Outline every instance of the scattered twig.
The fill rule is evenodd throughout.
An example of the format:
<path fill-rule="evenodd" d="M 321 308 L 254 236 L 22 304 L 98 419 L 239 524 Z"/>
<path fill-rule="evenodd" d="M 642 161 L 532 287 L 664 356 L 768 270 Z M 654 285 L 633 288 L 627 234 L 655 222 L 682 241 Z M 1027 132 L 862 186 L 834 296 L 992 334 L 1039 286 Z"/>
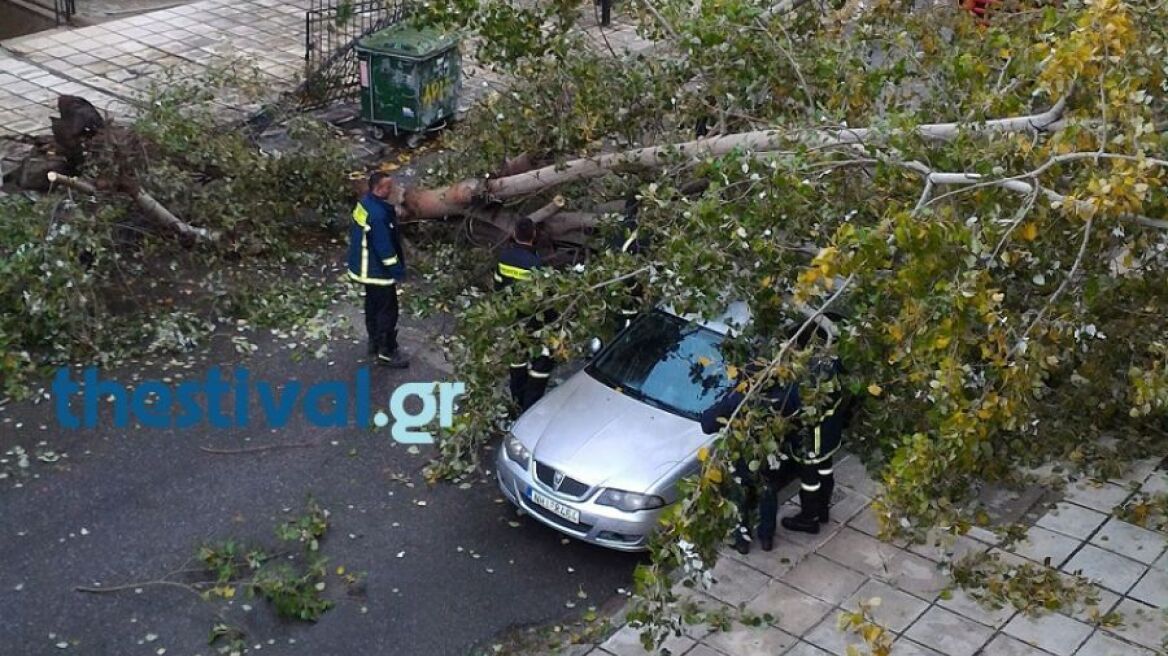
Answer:
<path fill-rule="evenodd" d="M 105 587 L 87 586 L 75 586 L 74 590 L 80 592 L 96 594 L 113 593 L 133 589 L 137 589 L 152 586 L 163 586 L 180 588 L 197 595 L 201 594 L 195 585 L 206 585 L 213 584 L 214 581 L 201 582 L 194 584 L 188 584 L 162 579 L 157 580 L 134 582 L 116 586 Z"/>
<path fill-rule="evenodd" d="M 293 443 L 275 444 L 243 448 L 239 449 L 221 449 L 204 446 L 199 447 L 200 450 L 210 454 L 224 455 L 245 454 L 285 448 L 307 448 L 321 446 L 320 442 L 302 442 L 298 443 Z"/>

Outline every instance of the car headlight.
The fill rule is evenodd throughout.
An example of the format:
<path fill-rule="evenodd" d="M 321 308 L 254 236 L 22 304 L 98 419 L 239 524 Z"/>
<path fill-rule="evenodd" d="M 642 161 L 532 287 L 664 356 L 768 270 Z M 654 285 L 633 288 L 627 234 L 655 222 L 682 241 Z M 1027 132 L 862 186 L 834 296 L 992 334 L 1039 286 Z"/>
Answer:
<path fill-rule="evenodd" d="M 508 458 L 519 465 L 526 470 L 529 466 L 531 454 L 525 446 L 514 435 L 509 433 L 505 440 L 505 448 Z"/>
<path fill-rule="evenodd" d="M 660 508 L 665 505 L 665 499 L 655 495 L 647 495 L 615 489 L 607 488 L 601 493 L 596 502 L 600 505 L 615 507 L 623 511 L 630 512 Z"/>

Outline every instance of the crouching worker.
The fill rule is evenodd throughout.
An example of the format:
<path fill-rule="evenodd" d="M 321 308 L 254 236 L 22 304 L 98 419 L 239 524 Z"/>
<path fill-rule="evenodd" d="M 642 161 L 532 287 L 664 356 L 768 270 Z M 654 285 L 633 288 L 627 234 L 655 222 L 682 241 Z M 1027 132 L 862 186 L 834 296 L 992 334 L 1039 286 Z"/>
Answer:
<path fill-rule="evenodd" d="M 545 392 L 554 366 L 554 361 L 546 347 L 539 349 L 537 357 L 531 358 L 532 343 L 538 341 L 534 334 L 547 322 L 555 319 L 546 312 L 544 317 L 530 317 L 522 328 L 525 332 L 523 343 L 513 351 L 509 364 L 509 388 L 513 402 L 521 412 L 525 411 L 541 398 Z M 504 290 L 516 283 L 530 279 L 533 271 L 541 267 L 543 263 L 535 248 L 536 226 L 530 218 L 521 218 L 516 222 L 511 243 L 499 252 L 494 279 L 496 293 Z"/>
<path fill-rule="evenodd" d="M 745 460 L 739 458 L 734 467 L 734 484 L 727 495 L 738 508 L 740 522 L 735 531 L 734 548 L 741 554 L 749 554 L 751 527 L 755 526 L 754 535 L 763 551 L 772 551 L 777 519 L 780 470 L 772 469 L 768 463 L 763 463 L 758 472 L 751 472 Z M 797 386 L 774 382 L 770 388 L 762 391 L 760 401 L 773 417 L 790 418 L 798 412 L 800 403 Z M 707 434 L 717 433 L 722 428 L 746 397 L 743 392 L 732 390 L 701 415 L 700 419 L 703 431 Z M 756 527 L 752 516 L 756 508 L 758 517 Z"/>
<path fill-rule="evenodd" d="M 399 350 L 397 340 L 397 326 L 399 315 L 397 283 L 405 277 L 405 267 L 395 210 L 389 199 L 394 190 L 394 180 L 384 173 L 376 172 L 369 177 L 369 189 L 352 211 L 348 257 L 348 276 L 352 281 L 362 284 L 365 289 L 364 313 L 369 340 L 368 352 L 376 358 L 377 363 L 393 368 L 406 368 L 410 363 Z"/>

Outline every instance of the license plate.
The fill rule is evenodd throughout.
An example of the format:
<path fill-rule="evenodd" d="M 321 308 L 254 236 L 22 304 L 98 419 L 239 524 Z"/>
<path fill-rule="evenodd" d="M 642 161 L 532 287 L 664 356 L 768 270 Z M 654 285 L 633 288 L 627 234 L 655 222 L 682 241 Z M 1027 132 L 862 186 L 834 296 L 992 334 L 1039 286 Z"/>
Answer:
<path fill-rule="evenodd" d="M 550 498 L 531 488 L 528 488 L 528 495 L 532 502 L 573 523 L 579 524 L 580 515 L 579 511 Z"/>

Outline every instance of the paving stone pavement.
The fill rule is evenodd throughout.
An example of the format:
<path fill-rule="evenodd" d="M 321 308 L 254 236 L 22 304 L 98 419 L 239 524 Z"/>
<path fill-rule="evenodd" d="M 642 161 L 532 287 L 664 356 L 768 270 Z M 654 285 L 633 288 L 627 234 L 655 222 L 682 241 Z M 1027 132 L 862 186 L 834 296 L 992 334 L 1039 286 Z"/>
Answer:
<path fill-rule="evenodd" d="M 842 610 L 855 611 L 860 601 L 879 597 L 882 602 L 872 610 L 872 619 L 896 637 L 891 656 L 1154 656 L 1168 653 L 1168 536 L 1125 523 L 1113 515 L 1114 509 L 1137 490 L 1163 490 L 1168 483 L 1168 471 L 1155 469 L 1155 460 L 1138 462 L 1126 480 L 1102 483 L 1084 482 L 1068 485 L 1064 499 L 1053 506 L 1027 531 L 1027 538 L 1001 551 L 995 534 L 980 528 L 954 540 L 934 540 L 922 545 L 893 544 L 875 539 L 875 517 L 868 506 L 878 486 L 851 455 L 836 466 L 837 484 L 831 522 L 820 536 L 792 536 L 780 529 L 774 552 L 755 550 L 744 556 L 727 548 L 713 571 L 716 583 L 706 591 L 679 589 L 709 605 L 743 606 L 748 613 L 773 616 L 771 624 L 756 628 L 737 624 L 727 632 L 696 628 L 664 645 L 673 656 L 846 656 L 849 645 L 868 653 L 858 636 L 838 630 L 837 619 Z M 1052 567 L 1066 575 L 1081 573 L 1098 586 L 1099 603 L 1031 617 L 1011 608 L 987 609 L 959 589 L 942 592 L 949 582 L 944 563 L 976 551 L 1000 553 L 1004 561 Z M 644 656 L 635 627 L 625 626 L 586 653 L 592 656 Z M 1120 615 L 1120 625 L 1097 626 L 1092 620 L 1112 611 Z M 796 507 L 788 502 L 779 513 L 788 514 Z"/>
<path fill-rule="evenodd" d="M 155 83 L 163 81 L 163 71 L 172 70 L 193 73 L 216 62 L 247 59 L 273 81 L 273 88 L 289 88 L 301 74 L 304 66 L 303 28 L 305 3 L 301 0 L 207 0 L 111 21 L 78 29 L 61 28 L 4 41 L 0 53 L 0 137 L 46 133 L 58 94 L 78 94 L 114 117 L 131 116 L 142 93 Z"/>
<path fill-rule="evenodd" d="M 78 29 L 60 28 L 0 42 L 0 138 L 48 133 L 58 94 L 82 95 L 101 110 L 116 118 L 133 116 L 135 104 L 152 84 L 164 81 L 167 70 L 190 75 L 213 64 L 244 60 L 252 62 L 270 81 L 273 94 L 293 88 L 303 75 L 305 66 L 304 29 L 307 0 L 206 0 L 137 15 Z M 636 36 L 633 26 L 615 21 L 610 28 L 599 28 L 588 11 L 580 25 L 596 48 L 620 53 L 641 51 L 652 44 Z M 506 80 L 477 64 L 464 45 L 464 107 L 484 93 L 505 88 Z M 219 102 L 227 110 L 249 111 L 255 109 L 223 96 Z"/>

